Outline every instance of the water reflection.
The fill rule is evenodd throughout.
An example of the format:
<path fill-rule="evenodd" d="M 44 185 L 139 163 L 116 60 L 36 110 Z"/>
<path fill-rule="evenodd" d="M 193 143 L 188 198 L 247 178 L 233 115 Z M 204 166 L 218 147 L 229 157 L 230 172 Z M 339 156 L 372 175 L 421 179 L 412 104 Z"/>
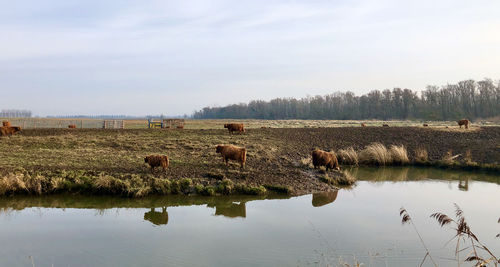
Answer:
<path fill-rule="evenodd" d="M 336 200 L 338 194 L 338 190 L 334 190 L 336 191 L 322 192 L 318 193 L 314 193 L 312 196 L 312 206 L 315 207 L 319 207 L 332 203 Z"/>
<path fill-rule="evenodd" d="M 238 202 L 232 202 L 230 203 L 219 203 L 219 204 L 215 206 L 215 215 L 221 215 L 225 217 L 232 218 L 240 217 L 245 218 L 246 218 L 246 203 L 244 202 L 236 203 Z"/>
<path fill-rule="evenodd" d="M 467 191 L 469 180 L 490 182 L 500 184 L 500 178 L 498 174 L 466 171 L 462 171 L 441 169 L 421 167 L 383 167 L 377 168 L 373 167 L 369 168 L 364 167 L 360 168 L 352 168 L 347 170 L 348 172 L 359 180 L 376 182 L 393 181 L 393 182 L 404 181 L 437 180 L 459 181 L 459 188 Z"/>
<path fill-rule="evenodd" d="M 468 191 L 469 187 L 469 179 L 467 176 L 466 178 L 462 180 L 462 179 L 459 181 L 458 188 L 463 191 Z"/>
<path fill-rule="evenodd" d="M 155 208 L 151 208 L 151 210 L 145 213 L 144 216 L 144 220 L 145 220 L 149 221 L 155 225 L 164 225 L 168 224 L 168 218 L 169 220 L 168 213 L 166 210 L 166 207 L 162 207 L 161 210 L 161 212 L 156 211 Z"/>

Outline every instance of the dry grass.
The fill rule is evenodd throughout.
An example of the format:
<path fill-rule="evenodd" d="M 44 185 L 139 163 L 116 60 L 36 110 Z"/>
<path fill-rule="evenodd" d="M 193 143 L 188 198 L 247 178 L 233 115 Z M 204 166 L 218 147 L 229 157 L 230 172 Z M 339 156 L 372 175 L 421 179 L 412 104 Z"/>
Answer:
<path fill-rule="evenodd" d="M 443 157 L 441 161 L 442 164 L 445 165 L 453 165 L 457 163 L 456 160 L 460 155 L 461 154 L 456 155 L 453 155 L 453 153 L 451 149 L 443 156 Z"/>
<path fill-rule="evenodd" d="M 358 153 L 352 148 L 354 147 L 350 147 L 346 149 L 340 149 L 338 152 L 338 159 L 340 164 L 351 165 L 356 165 L 356 167 L 359 163 L 359 158 Z"/>
<path fill-rule="evenodd" d="M 420 147 L 415 150 L 415 162 L 420 163 L 427 163 L 429 161 L 428 152 L 425 148 Z"/>
<path fill-rule="evenodd" d="M 379 143 L 372 143 L 359 153 L 359 161 L 362 163 L 370 165 L 378 165 L 383 166 L 388 165 L 392 163 L 392 156 L 390 152 L 383 144 Z"/>
<path fill-rule="evenodd" d="M 337 172 L 331 173 L 333 177 L 331 177 L 326 173 L 322 175 L 319 176 L 319 178 L 322 182 L 330 184 L 337 186 L 350 186 L 354 185 L 357 181 L 356 177 L 355 177 L 348 172 L 346 171 L 342 171 L 344 172 Z"/>
<path fill-rule="evenodd" d="M 392 160 L 394 164 L 405 165 L 409 163 L 409 160 L 407 150 L 403 145 L 398 146 L 394 145 L 393 144 L 390 148 L 390 152 L 392 157 Z"/>
<path fill-rule="evenodd" d="M 310 157 L 305 157 L 300 160 L 301 165 L 308 168 L 312 168 L 314 167 L 312 162 L 312 158 L 309 156 Z"/>

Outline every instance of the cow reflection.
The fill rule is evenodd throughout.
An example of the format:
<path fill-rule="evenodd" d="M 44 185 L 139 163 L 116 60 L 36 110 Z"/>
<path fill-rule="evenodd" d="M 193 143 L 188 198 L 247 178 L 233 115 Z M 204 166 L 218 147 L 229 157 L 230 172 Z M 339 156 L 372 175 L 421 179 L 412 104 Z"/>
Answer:
<path fill-rule="evenodd" d="M 336 199 L 338 194 L 338 190 L 333 191 L 327 192 L 313 193 L 312 200 L 312 206 L 314 207 L 318 207 L 323 206 L 330 203 L 334 202 Z"/>
<path fill-rule="evenodd" d="M 168 224 L 168 212 L 166 211 L 166 207 L 162 207 L 162 211 L 160 212 L 156 211 L 155 208 L 151 208 L 151 210 L 145 213 L 144 216 L 144 220 L 145 220 L 149 221 L 155 225 L 164 225 Z"/>
<path fill-rule="evenodd" d="M 468 191 L 468 187 L 469 179 L 468 177 L 464 179 L 461 178 L 459 181 L 459 182 L 458 186 L 459 190 L 466 191 Z"/>
<path fill-rule="evenodd" d="M 220 215 L 231 218 L 241 217 L 246 218 L 246 207 L 245 202 L 236 203 L 234 202 L 229 202 L 231 203 L 216 204 L 215 206 L 216 210 L 215 211 L 215 215 Z"/>

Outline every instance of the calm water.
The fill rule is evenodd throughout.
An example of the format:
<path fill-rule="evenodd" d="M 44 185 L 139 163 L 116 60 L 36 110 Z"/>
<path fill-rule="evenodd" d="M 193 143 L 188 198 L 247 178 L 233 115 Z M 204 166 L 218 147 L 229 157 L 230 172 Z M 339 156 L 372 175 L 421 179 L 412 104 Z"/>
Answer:
<path fill-rule="evenodd" d="M 460 204 L 475 234 L 496 254 L 500 256 L 500 239 L 494 237 L 500 230 L 497 220 L 500 216 L 500 176 L 426 169 L 391 168 L 387 169 L 361 169 L 352 171 L 360 180 L 354 189 L 289 198 L 279 196 L 262 199 L 251 197 L 182 197 L 178 196 L 138 199 L 140 200 L 99 197 L 82 197 L 6 198 L 0 199 L 0 266 L 32 266 L 32 258 L 36 266 L 309 266 L 335 266 L 342 262 L 353 263 L 355 259 L 367 266 L 418 266 L 425 253 L 411 225 L 401 225 L 398 209 L 402 206 L 408 209 L 425 241 L 440 266 L 457 266 L 449 258 L 453 258 L 454 244 L 442 247 L 454 235 L 451 230 L 441 228 L 428 215 L 439 210 L 453 215 L 453 203 Z"/>

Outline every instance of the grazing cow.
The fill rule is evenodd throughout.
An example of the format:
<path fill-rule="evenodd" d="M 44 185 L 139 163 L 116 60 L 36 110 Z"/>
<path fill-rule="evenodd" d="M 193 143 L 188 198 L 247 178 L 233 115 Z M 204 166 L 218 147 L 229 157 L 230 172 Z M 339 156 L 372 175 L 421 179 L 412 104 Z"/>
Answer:
<path fill-rule="evenodd" d="M 75 124 L 72 124 L 68 125 L 68 128 L 73 129 L 77 128 L 76 127 L 76 125 Z"/>
<path fill-rule="evenodd" d="M 145 163 L 149 164 L 149 165 L 151 168 L 152 173 L 156 167 L 162 167 L 165 172 L 169 165 L 169 161 L 168 156 L 164 155 L 149 155 L 144 158 Z"/>
<path fill-rule="evenodd" d="M 9 127 L 11 126 L 11 123 L 8 121 L 2 121 L 2 126 Z"/>
<path fill-rule="evenodd" d="M 361 123 L 361 127 L 366 127 L 366 124 L 365 123 Z"/>
<path fill-rule="evenodd" d="M 462 120 L 457 121 L 458 124 L 461 129 L 463 124 L 464 125 L 466 130 L 467 128 L 468 130 L 470 123 L 470 121 L 466 119 L 462 119 Z"/>
<path fill-rule="evenodd" d="M 388 124 L 384 124 L 381 126 L 385 127 L 389 127 L 389 125 Z"/>
<path fill-rule="evenodd" d="M 179 125 L 178 124 L 177 129 L 184 129 L 184 125 Z"/>
<path fill-rule="evenodd" d="M 229 124 L 224 124 L 224 128 L 227 128 L 230 133 L 237 132 L 241 133 L 244 132 L 245 132 L 244 125 L 245 124 L 237 123 L 227 123 Z"/>
<path fill-rule="evenodd" d="M 423 127 L 428 127 L 428 124 L 423 124 Z"/>
<path fill-rule="evenodd" d="M 217 145 L 216 148 L 216 153 L 220 153 L 222 155 L 223 159 L 226 164 L 227 167 L 229 165 L 228 161 L 230 160 L 234 160 L 240 163 L 240 168 L 244 168 L 246 161 L 246 149 L 244 148 L 231 145 Z"/>
<path fill-rule="evenodd" d="M 4 126 L 0 127 L 0 136 L 10 136 L 16 133 L 21 131 L 21 127 L 16 127 L 18 126 L 9 127 Z"/>
<path fill-rule="evenodd" d="M 327 171 L 329 169 L 336 170 L 340 170 L 340 166 L 336 157 L 335 153 L 328 152 L 321 150 L 317 149 L 311 152 L 314 168 L 316 168 L 320 166 L 325 166 Z"/>

